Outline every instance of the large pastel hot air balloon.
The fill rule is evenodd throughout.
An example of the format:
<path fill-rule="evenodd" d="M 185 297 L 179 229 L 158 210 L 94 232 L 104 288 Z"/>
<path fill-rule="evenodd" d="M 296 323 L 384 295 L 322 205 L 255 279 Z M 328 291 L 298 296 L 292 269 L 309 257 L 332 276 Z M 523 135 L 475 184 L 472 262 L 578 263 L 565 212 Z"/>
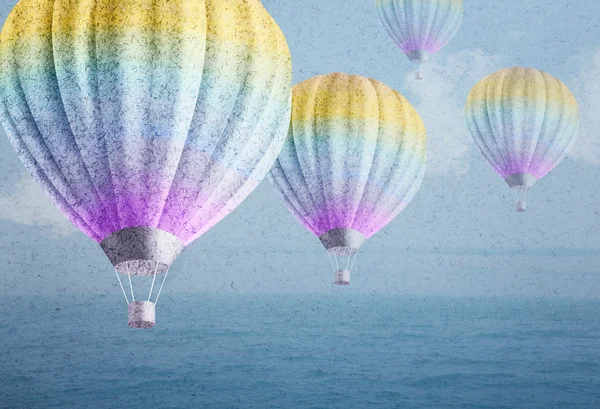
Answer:
<path fill-rule="evenodd" d="M 422 121 L 413 107 L 402 95 L 378 81 L 354 75 L 335 73 L 314 77 L 295 86 L 292 93 L 292 116 L 290 129 L 282 151 L 269 174 L 269 180 L 282 197 L 287 207 L 305 227 L 319 238 L 331 258 L 336 284 L 349 285 L 350 273 L 356 254 L 363 243 L 400 213 L 411 200 L 419 188 L 424 174 L 426 155 L 426 132 Z M 342 255 L 342 263 L 337 259 Z"/>
<path fill-rule="evenodd" d="M 526 196 L 531 187 L 564 159 L 576 136 L 579 119 L 578 106 L 575 98 L 562 82 L 545 72 L 529 68 L 516 67 L 500 70 L 486 77 L 474 86 L 469 95 L 465 108 L 466 120 L 468 127 L 484 157 L 499 175 L 503 177 L 514 193 L 517 211 L 521 212 L 526 210 Z"/>
<path fill-rule="evenodd" d="M 150 301 L 157 273 L 166 273 L 183 248 L 232 211 L 262 180 L 277 157 L 286 136 L 290 118 L 291 63 L 289 49 L 281 31 L 258 0 L 21 0 L 8 17 L 1 35 L 0 95 L 2 123 L 19 157 L 62 212 L 83 232 L 99 243 L 118 273 L 134 276 L 153 275 L 149 298 L 136 301 L 132 287 L 129 302 L 129 326 L 152 327 L 155 320 L 155 304 Z"/>
<path fill-rule="evenodd" d="M 412 61 L 419 66 L 424 63 L 447 44 L 459 30 L 463 19 L 463 0 L 376 0 L 376 6 L 380 19 L 390 35 L 397 45 L 408 57 Z M 417 79 L 422 79 L 418 67 L 415 75 Z"/>

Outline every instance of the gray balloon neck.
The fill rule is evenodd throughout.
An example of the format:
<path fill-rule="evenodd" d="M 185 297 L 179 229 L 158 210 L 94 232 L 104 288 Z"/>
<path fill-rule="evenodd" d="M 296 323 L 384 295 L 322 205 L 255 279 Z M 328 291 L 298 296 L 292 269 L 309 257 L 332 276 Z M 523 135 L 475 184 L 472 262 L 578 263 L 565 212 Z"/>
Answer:
<path fill-rule="evenodd" d="M 537 181 L 537 178 L 530 174 L 526 173 L 516 173 L 504 178 L 510 188 L 519 190 L 526 191 L 533 187 Z"/>
<path fill-rule="evenodd" d="M 428 52 L 424 50 L 416 50 L 406 53 L 406 54 L 410 60 L 416 63 L 425 63 L 429 58 L 431 54 Z"/>
<path fill-rule="evenodd" d="M 363 234 L 353 229 L 347 228 L 334 228 L 318 237 L 328 252 L 331 254 L 339 256 L 355 254 L 367 239 Z"/>
<path fill-rule="evenodd" d="M 136 276 L 152 275 L 165 272 L 184 248 L 184 244 L 174 235 L 161 229 L 150 227 L 131 227 L 114 232 L 103 240 L 100 245 L 116 270 L 120 273 Z"/>

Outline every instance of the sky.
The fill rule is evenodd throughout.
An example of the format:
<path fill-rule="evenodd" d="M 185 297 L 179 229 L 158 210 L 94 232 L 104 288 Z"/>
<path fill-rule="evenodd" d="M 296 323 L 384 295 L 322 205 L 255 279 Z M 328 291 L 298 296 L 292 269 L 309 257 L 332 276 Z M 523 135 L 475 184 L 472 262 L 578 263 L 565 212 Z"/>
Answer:
<path fill-rule="evenodd" d="M 287 211 L 266 180 L 240 207 L 204 235 L 188 246 L 172 267 L 163 292 L 210 294 L 217 293 L 346 293 L 600 298 L 600 244 L 599 211 L 600 149 L 595 133 L 600 123 L 600 45 L 600 27 L 594 17 L 600 15 L 600 3 L 590 0 L 465 1 L 465 14 L 462 28 L 451 42 L 421 71 L 425 79 L 417 82 L 408 59 L 398 50 L 377 18 L 373 0 L 266 0 L 262 2 L 280 26 L 292 52 L 294 84 L 316 75 L 340 71 L 375 78 L 403 94 L 418 111 L 428 131 L 428 159 L 426 175 L 419 193 L 404 211 L 363 246 L 355 264 L 351 284 L 347 289 L 332 286 L 333 274 L 322 244 Z M 502 68 L 520 65 L 543 70 L 562 80 L 578 99 L 581 121 L 577 141 L 568 158 L 536 185 L 529 196 L 527 213 L 516 213 L 508 186 L 484 161 L 466 127 L 463 109 L 469 90 L 486 75 Z M 76 229 L 49 201 L 21 164 L 2 130 L 0 134 L 0 281 L 0 294 L 113 294 L 120 291 L 112 266 L 97 244 Z M 0 0 L 0 18 L 3 22 L 16 1 Z"/>

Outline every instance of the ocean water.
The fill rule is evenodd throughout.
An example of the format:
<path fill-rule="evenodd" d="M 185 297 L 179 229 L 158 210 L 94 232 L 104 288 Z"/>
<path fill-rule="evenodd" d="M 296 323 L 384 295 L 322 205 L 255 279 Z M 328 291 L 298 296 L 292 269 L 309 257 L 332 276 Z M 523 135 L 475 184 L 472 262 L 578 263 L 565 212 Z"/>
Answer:
<path fill-rule="evenodd" d="M 584 301 L 525 299 L 396 297 L 380 295 L 240 295 L 196 296 L 164 293 L 157 307 L 157 327 L 147 331 L 126 328 L 126 303 L 116 296 L 6 297 L 0 300 L 0 408 L 216 408 L 316 408 L 479 408 L 600 408 L 600 302 Z"/>

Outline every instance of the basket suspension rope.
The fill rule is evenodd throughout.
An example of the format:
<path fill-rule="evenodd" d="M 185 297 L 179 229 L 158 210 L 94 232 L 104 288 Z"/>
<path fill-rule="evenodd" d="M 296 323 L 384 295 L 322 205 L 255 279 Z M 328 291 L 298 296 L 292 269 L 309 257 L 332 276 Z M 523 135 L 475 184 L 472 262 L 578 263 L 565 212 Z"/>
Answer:
<path fill-rule="evenodd" d="M 157 303 L 161 293 L 163 286 L 165 282 L 170 269 L 170 265 L 169 265 L 166 270 L 165 275 L 163 279 L 157 295 L 156 299 L 154 303 L 156 304 Z"/>
<path fill-rule="evenodd" d="M 358 250 L 357 250 L 354 255 L 352 262 L 350 266 L 350 269 L 348 270 L 352 270 L 353 266 L 357 256 L 358 252 Z"/>
<path fill-rule="evenodd" d="M 335 267 L 333 263 L 333 261 L 329 252 L 327 252 L 328 257 L 331 265 L 334 272 L 336 271 Z"/>
<path fill-rule="evenodd" d="M 152 281 L 151 287 L 149 292 L 148 301 L 150 301 L 154 285 L 157 273 L 157 271 L 159 263 L 160 262 L 156 261 L 156 265 L 155 270 Z"/>
<path fill-rule="evenodd" d="M 121 280 L 118 272 L 116 268 L 114 269 L 118 279 L 121 289 L 126 300 L 126 303 L 129 304 L 129 302 Z"/>
<path fill-rule="evenodd" d="M 131 279 L 131 275 L 129 269 L 129 261 L 126 262 L 128 276 L 130 288 L 131 291 L 132 301 L 135 302 L 134 292 Z"/>

